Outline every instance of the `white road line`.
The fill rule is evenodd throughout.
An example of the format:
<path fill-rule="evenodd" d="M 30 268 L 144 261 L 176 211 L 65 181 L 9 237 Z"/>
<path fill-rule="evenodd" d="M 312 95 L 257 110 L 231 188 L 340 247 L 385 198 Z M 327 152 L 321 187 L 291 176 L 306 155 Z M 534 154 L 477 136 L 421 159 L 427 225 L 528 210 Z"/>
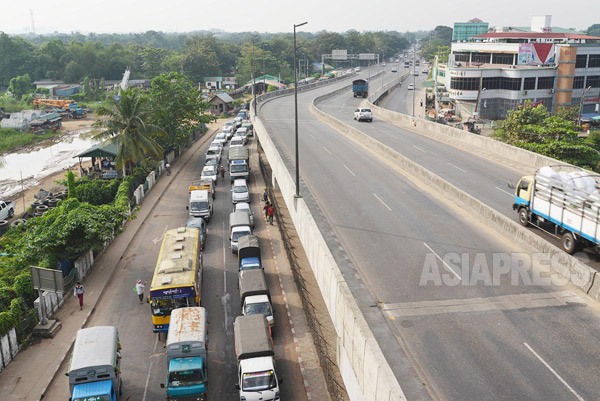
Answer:
<path fill-rule="evenodd" d="M 508 195 L 512 197 L 515 195 L 513 194 L 508 192 L 498 187 L 494 187 L 497 189 L 502 192 L 503 192 Z"/>
<path fill-rule="evenodd" d="M 413 146 L 413 147 L 424 153 L 426 153 L 426 151 L 422 149 L 421 148 L 414 145 Z"/>
<path fill-rule="evenodd" d="M 426 243 L 424 243 L 425 247 L 426 247 L 435 255 L 437 259 L 441 261 L 445 267 L 455 275 L 458 279 L 462 281 L 462 278 L 445 262 L 430 246 Z"/>
<path fill-rule="evenodd" d="M 331 155 L 332 154 L 327 148 L 323 146 L 323 149 L 328 153 Z"/>
<path fill-rule="evenodd" d="M 348 171 L 354 176 L 356 176 L 356 174 L 349 169 L 345 164 L 344 167 L 347 171 Z"/>
<path fill-rule="evenodd" d="M 373 195 L 390 211 L 392 210 L 382 199 L 377 196 L 378 195 L 374 193 Z"/>
<path fill-rule="evenodd" d="M 457 169 L 461 171 L 466 173 L 466 170 L 463 169 L 451 163 L 448 163 L 448 164 Z"/>
<path fill-rule="evenodd" d="M 527 343 L 523 343 L 525 347 L 527 347 L 531 353 L 533 353 L 536 358 L 541 362 L 542 362 L 547 369 L 557 377 L 562 384 L 580 401 L 585 401 L 584 398 L 579 395 L 561 376 L 543 359 L 537 354 L 535 350 L 532 349 Z"/>
<path fill-rule="evenodd" d="M 142 401 L 146 401 L 147 391 L 148 389 L 151 372 L 154 361 L 152 358 L 149 366 L 147 378 L 144 390 L 143 397 Z M 156 349 L 158 342 L 159 334 L 157 334 L 156 337 L 154 348 L 154 353 L 156 353 Z"/>
<path fill-rule="evenodd" d="M 309 134 L 312 138 L 316 140 L 316 137 L 314 135 L 310 134 Z"/>
<path fill-rule="evenodd" d="M 224 295 L 227 294 L 226 277 L 226 270 L 225 268 L 226 264 L 225 237 L 225 223 L 223 222 L 223 247 L 223 267 L 224 265 L 223 273 L 224 293 Z"/>

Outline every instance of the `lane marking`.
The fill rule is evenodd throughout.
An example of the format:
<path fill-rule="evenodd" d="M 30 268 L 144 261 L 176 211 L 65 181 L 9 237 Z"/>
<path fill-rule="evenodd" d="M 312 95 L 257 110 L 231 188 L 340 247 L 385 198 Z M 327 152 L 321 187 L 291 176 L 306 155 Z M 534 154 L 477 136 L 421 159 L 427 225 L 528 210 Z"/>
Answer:
<path fill-rule="evenodd" d="M 426 151 L 417 146 L 413 145 L 413 147 L 424 153 L 426 153 Z"/>
<path fill-rule="evenodd" d="M 458 279 L 462 281 L 462 279 L 446 262 L 430 247 L 427 243 L 423 243 L 425 246 L 427 248 L 435 255 L 437 259 L 441 261 L 445 267 L 455 275 Z"/>
<path fill-rule="evenodd" d="M 448 164 L 457 169 L 461 171 L 466 173 L 467 171 L 451 163 L 448 163 Z"/>
<path fill-rule="evenodd" d="M 512 197 L 515 195 L 513 194 L 508 192 L 496 186 L 495 188 L 502 192 L 503 192 L 508 195 Z"/>
<path fill-rule="evenodd" d="M 324 146 L 323 147 L 323 148 L 325 151 L 331 155 L 333 154 Z"/>
<path fill-rule="evenodd" d="M 557 377 L 562 384 L 580 401 L 585 401 L 561 376 L 543 359 L 539 356 L 535 350 L 526 343 L 523 343 L 525 347 L 529 349 L 530 352 L 534 354 L 534 355 L 539 361 L 543 363 L 546 368 Z"/>
<path fill-rule="evenodd" d="M 152 367 L 154 363 L 154 360 L 152 359 L 149 366 L 146 383 L 145 384 L 143 396 L 142 401 L 146 401 L 148 387 L 151 374 Z M 156 346 L 157 348 L 159 334 L 156 335 L 156 336 L 154 348 L 154 352 L 156 353 Z"/>
<path fill-rule="evenodd" d="M 160 237 L 153 239 L 152 242 L 156 245 L 160 242 L 162 242 L 162 240 L 168 228 L 168 225 L 165 225 L 165 227 Z"/>
<path fill-rule="evenodd" d="M 226 270 L 225 268 L 226 264 L 225 237 L 225 226 L 224 221 L 222 225 L 223 229 L 223 248 L 223 267 L 224 265 L 223 273 L 224 291 L 224 295 L 227 294 L 226 274 Z"/>
<path fill-rule="evenodd" d="M 354 176 L 356 176 L 356 174 L 349 169 L 345 164 L 344 167 L 344 168 Z"/>
<path fill-rule="evenodd" d="M 377 196 L 378 195 L 374 193 L 373 195 L 390 211 L 392 210 L 382 199 Z"/>
<path fill-rule="evenodd" d="M 312 138 L 316 140 L 316 137 L 314 135 L 310 134 L 309 134 Z"/>

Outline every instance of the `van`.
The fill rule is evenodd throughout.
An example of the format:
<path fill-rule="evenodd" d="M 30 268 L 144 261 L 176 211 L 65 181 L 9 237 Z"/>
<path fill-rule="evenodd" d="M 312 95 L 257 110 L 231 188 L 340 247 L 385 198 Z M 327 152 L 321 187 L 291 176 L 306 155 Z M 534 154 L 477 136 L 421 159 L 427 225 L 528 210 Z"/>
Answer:
<path fill-rule="evenodd" d="M 247 183 L 245 179 L 236 179 L 233 184 L 232 189 L 232 203 L 235 204 L 239 202 L 244 202 L 248 203 L 250 200 L 249 191 Z"/>
<path fill-rule="evenodd" d="M 208 221 L 209 221 L 212 215 L 213 210 L 212 203 L 212 198 L 207 190 L 191 190 L 189 196 L 189 205 L 186 207 L 189 211 L 189 215 L 193 217 L 201 217 Z"/>
<path fill-rule="evenodd" d="M 244 145 L 244 141 L 243 137 L 239 137 L 239 136 L 237 137 L 233 137 L 231 140 L 230 144 L 230 148 L 238 146 L 242 146 Z"/>
<path fill-rule="evenodd" d="M 250 220 L 248 214 L 245 212 L 240 211 L 231 213 L 229 219 L 229 234 L 230 244 L 232 252 L 237 253 L 238 249 L 238 242 L 239 238 L 253 234 L 250 225 Z"/>

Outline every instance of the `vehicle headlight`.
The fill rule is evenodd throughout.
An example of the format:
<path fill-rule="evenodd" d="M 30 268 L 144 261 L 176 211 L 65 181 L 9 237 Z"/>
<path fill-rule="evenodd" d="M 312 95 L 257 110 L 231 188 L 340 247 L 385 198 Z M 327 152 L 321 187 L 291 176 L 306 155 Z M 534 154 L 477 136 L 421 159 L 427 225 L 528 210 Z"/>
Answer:
<path fill-rule="evenodd" d="M 280 399 L 279 392 L 278 390 L 275 394 L 274 400 L 278 400 Z"/>
<path fill-rule="evenodd" d="M 246 401 L 246 397 L 245 396 L 241 396 L 240 399 L 240 401 Z"/>

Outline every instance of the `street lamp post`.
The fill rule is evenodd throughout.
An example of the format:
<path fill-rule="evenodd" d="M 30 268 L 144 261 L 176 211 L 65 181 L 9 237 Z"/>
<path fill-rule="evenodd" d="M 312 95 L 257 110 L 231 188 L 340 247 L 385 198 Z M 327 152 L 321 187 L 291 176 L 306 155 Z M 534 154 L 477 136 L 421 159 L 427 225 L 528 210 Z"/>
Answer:
<path fill-rule="evenodd" d="M 254 100 L 254 117 L 256 118 L 257 107 L 256 100 L 256 84 L 254 66 L 254 39 L 252 42 L 252 61 L 251 63 L 253 84 L 252 89 L 252 93 Z"/>
<path fill-rule="evenodd" d="M 416 50 L 416 46 L 413 52 L 413 99 L 412 116 L 414 119 L 415 115 L 415 104 L 416 80 L 415 75 L 416 77 L 416 66 L 415 62 Z"/>
<path fill-rule="evenodd" d="M 298 84 L 297 80 L 296 43 L 296 28 L 307 24 L 307 21 L 299 24 L 294 24 L 294 89 L 294 98 L 295 120 L 295 142 L 296 176 L 296 190 L 295 197 L 298 198 L 300 197 L 300 185 L 299 162 L 299 151 L 298 128 L 298 117 L 297 94 L 297 88 Z"/>
<path fill-rule="evenodd" d="M 581 98 L 579 107 L 578 118 L 578 126 L 581 126 L 581 118 L 582 110 L 584 99 L 586 95 L 592 88 L 592 86 L 589 86 L 584 92 Z"/>

